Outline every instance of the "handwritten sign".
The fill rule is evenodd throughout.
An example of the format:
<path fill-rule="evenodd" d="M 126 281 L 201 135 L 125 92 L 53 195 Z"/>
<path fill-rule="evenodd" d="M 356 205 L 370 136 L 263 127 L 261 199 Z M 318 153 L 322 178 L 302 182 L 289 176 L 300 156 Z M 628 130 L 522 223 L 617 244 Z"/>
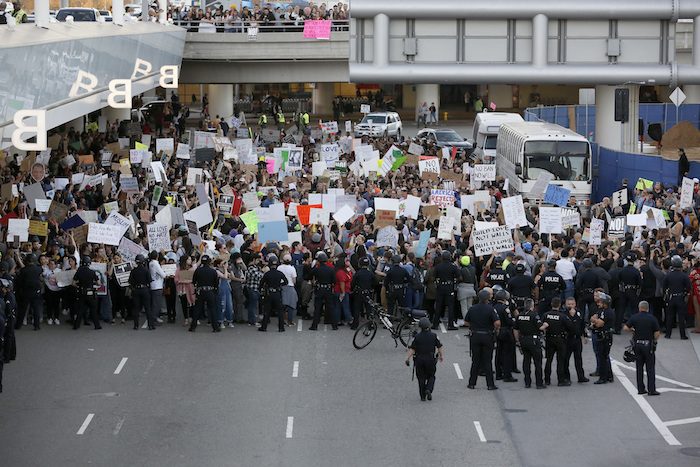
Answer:
<path fill-rule="evenodd" d="M 694 184 L 693 180 L 685 177 L 683 177 L 682 184 L 680 202 L 680 206 L 681 208 L 693 206 L 693 196 Z"/>
<path fill-rule="evenodd" d="M 561 208 L 562 223 L 562 227 L 565 228 L 575 227 L 581 225 L 581 220 L 580 215 L 576 209 L 570 208 Z"/>
<path fill-rule="evenodd" d="M 171 248 L 169 236 L 169 228 L 167 225 L 156 223 L 147 224 L 147 234 L 149 246 L 149 251 L 171 251 Z"/>
<path fill-rule="evenodd" d="M 455 201 L 455 195 L 453 191 L 447 190 L 442 190 L 432 189 L 430 196 L 430 203 L 439 206 L 440 208 L 444 208 L 448 206 L 453 206 Z"/>
<path fill-rule="evenodd" d="M 330 40 L 331 30 L 331 25 L 332 21 L 328 20 L 305 20 L 304 23 L 303 37 L 306 39 L 313 39 Z"/>
<path fill-rule="evenodd" d="M 493 252 L 501 252 L 513 250 L 514 246 L 509 227 L 507 226 L 497 226 L 483 229 L 477 229 L 472 232 L 472 237 L 475 255 L 479 257 L 490 254 Z"/>
<path fill-rule="evenodd" d="M 472 170 L 471 179 L 473 181 L 495 181 L 496 177 L 496 164 L 475 164 Z"/>
<path fill-rule="evenodd" d="M 527 219 L 525 214 L 522 196 L 518 194 L 518 196 L 503 198 L 502 203 L 505 223 L 510 229 L 514 229 L 518 226 L 523 227 L 528 225 Z"/>
<path fill-rule="evenodd" d="M 600 245 L 602 242 L 602 233 L 604 229 L 604 221 L 600 219 L 595 219 L 591 219 L 590 228 L 590 245 Z"/>
<path fill-rule="evenodd" d="M 550 233 L 557 234 L 562 232 L 562 225 L 561 208 L 557 207 L 542 207 L 539 209 L 540 217 L 540 233 Z"/>
<path fill-rule="evenodd" d="M 544 193 L 549 183 L 554 177 L 554 175 L 548 172 L 544 171 L 540 171 L 540 172 L 529 194 L 529 197 L 534 198 L 540 198 Z"/>
<path fill-rule="evenodd" d="M 113 225 L 94 223 L 90 222 L 87 239 L 88 243 L 103 244 L 116 246 L 120 245 L 120 241 L 123 234 L 122 229 L 117 225 Z"/>
<path fill-rule="evenodd" d="M 558 185 L 549 184 L 546 189 L 544 196 L 544 202 L 563 207 L 568 203 L 569 195 L 570 197 L 571 190 L 565 188 Z"/>
<path fill-rule="evenodd" d="M 422 178 L 425 172 L 440 174 L 440 164 L 438 158 L 428 158 L 419 160 L 419 171 Z"/>

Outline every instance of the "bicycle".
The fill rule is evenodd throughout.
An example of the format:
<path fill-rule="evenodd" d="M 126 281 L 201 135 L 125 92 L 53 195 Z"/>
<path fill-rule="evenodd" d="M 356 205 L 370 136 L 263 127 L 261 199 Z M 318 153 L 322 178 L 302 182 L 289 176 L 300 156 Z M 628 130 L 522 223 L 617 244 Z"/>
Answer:
<path fill-rule="evenodd" d="M 354 335 L 353 340 L 353 344 L 356 349 L 362 349 L 371 343 L 375 336 L 380 323 L 384 325 L 390 332 L 395 343 L 395 347 L 398 347 L 397 339 L 407 348 L 417 333 L 419 319 L 428 316 L 426 311 L 402 307 L 397 307 L 402 316 L 396 327 L 392 321 L 393 316 L 386 311 L 380 304 L 369 298 L 364 299 L 369 306 L 368 321 L 359 326 Z"/>

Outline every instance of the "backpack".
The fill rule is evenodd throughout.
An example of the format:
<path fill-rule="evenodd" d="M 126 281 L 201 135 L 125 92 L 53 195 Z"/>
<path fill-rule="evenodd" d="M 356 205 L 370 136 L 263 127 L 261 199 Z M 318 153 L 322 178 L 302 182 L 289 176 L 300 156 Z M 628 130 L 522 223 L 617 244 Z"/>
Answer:
<path fill-rule="evenodd" d="M 423 277 L 421 273 L 418 268 L 414 266 L 410 275 L 411 281 L 411 288 L 417 291 L 423 291 L 424 287 L 423 281 Z"/>

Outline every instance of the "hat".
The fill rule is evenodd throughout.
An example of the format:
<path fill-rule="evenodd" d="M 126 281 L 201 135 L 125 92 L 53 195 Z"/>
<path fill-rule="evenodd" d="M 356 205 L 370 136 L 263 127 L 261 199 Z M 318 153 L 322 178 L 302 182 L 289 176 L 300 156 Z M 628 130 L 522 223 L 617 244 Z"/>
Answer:
<path fill-rule="evenodd" d="M 700 183 L 700 180 L 697 178 L 693 178 L 693 183 L 695 184 Z"/>
<path fill-rule="evenodd" d="M 319 243 L 321 240 L 321 234 L 317 232 L 311 236 L 311 238 L 312 242 L 317 243 Z"/>
<path fill-rule="evenodd" d="M 470 257 L 467 255 L 460 257 L 460 264 L 464 266 L 466 266 L 470 265 L 470 261 L 471 261 Z"/>
<path fill-rule="evenodd" d="M 522 244 L 522 249 L 526 252 L 530 252 L 532 249 L 532 245 L 530 242 L 526 242 Z"/>
<path fill-rule="evenodd" d="M 521 264 L 517 264 L 515 268 L 515 271 L 519 273 L 523 273 L 526 270 L 525 265 Z"/>
<path fill-rule="evenodd" d="M 170 252 L 165 255 L 166 260 L 177 261 L 177 254 L 173 252 Z"/>
<path fill-rule="evenodd" d="M 365 209 L 364 214 L 366 215 L 368 215 L 372 214 L 373 210 L 373 208 L 369 207 Z"/>

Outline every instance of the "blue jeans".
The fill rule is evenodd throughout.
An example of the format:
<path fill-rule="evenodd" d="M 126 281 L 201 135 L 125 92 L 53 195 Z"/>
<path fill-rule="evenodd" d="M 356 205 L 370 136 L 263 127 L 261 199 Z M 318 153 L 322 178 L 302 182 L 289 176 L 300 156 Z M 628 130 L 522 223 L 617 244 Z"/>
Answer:
<path fill-rule="evenodd" d="M 339 316 L 341 321 L 345 321 L 348 322 L 352 321 L 352 314 L 350 308 L 350 302 L 348 293 L 345 294 L 342 301 L 339 298 L 341 294 L 335 293 L 336 311 L 336 316 Z"/>
<path fill-rule="evenodd" d="M 220 317 L 223 312 L 223 321 L 233 322 L 233 305 L 232 296 L 231 292 L 230 285 L 227 280 L 221 280 L 219 286 L 219 300 L 221 312 Z"/>
<path fill-rule="evenodd" d="M 572 280 L 566 280 L 565 282 L 564 301 L 568 298 L 573 298 L 574 296 L 575 288 L 574 281 Z"/>
<path fill-rule="evenodd" d="M 591 333 L 591 341 L 596 361 L 596 368 L 595 372 L 599 374 L 600 366 L 600 352 L 598 340 L 595 333 Z"/>
<path fill-rule="evenodd" d="M 413 308 L 420 309 L 424 309 L 423 307 L 424 295 L 424 291 L 419 291 L 415 290 L 417 291 L 413 291 Z"/>
<path fill-rule="evenodd" d="M 258 306 L 260 298 L 260 293 L 254 290 L 248 289 L 247 296 L 247 302 L 246 304 L 248 312 L 248 324 L 255 324 L 257 320 L 258 310 Z"/>
<path fill-rule="evenodd" d="M 407 308 L 417 308 L 417 306 L 414 300 L 415 298 L 415 292 L 412 287 L 408 286 L 406 289 L 405 297 L 404 301 Z"/>

